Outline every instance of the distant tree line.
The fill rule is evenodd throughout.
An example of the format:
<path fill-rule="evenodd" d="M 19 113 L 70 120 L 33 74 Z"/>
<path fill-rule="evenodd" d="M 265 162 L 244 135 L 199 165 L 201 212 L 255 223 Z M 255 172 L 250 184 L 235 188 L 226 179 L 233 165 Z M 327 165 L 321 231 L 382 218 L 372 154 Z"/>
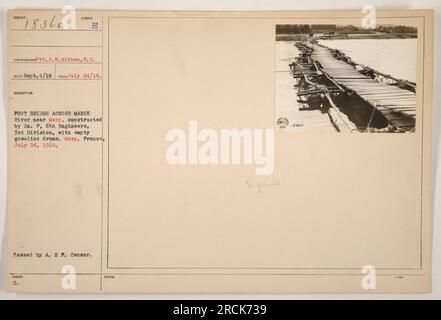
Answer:
<path fill-rule="evenodd" d="M 372 29 L 366 29 L 352 25 L 339 25 L 341 26 L 337 26 L 337 30 L 336 30 L 338 33 L 349 34 L 353 33 L 351 34 L 368 33 L 372 33 L 376 31 Z"/>

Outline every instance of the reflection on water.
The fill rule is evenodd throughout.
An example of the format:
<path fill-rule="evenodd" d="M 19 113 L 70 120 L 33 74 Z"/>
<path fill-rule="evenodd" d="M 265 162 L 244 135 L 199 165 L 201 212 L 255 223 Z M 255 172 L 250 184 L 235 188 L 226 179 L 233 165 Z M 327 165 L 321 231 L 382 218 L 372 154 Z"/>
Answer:
<path fill-rule="evenodd" d="M 417 39 L 364 39 L 362 40 L 354 39 L 352 40 L 320 40 L 320 43 L 328 47 L 341 50 L 356 62 L 372 68 L 383 73 L 388 74 L 396 78 L 416 82 L 417 72 L 416 68 L 417 62 Z M 297 80 L 293 78 L 288 65 L 299 55 L 299 51 L 295 45 L 295 41 L 276 41 L 276 120 L 278 125 L 276 127 L 280 128 L 280 124 L 289 124 L 279 130 L 297 131 L 302 132 L 335 132 L 335 128 L 332 125 L 327 114 L 320 110 L 315 110 L 301 111 L 298 101 L 297 90 Z"/>

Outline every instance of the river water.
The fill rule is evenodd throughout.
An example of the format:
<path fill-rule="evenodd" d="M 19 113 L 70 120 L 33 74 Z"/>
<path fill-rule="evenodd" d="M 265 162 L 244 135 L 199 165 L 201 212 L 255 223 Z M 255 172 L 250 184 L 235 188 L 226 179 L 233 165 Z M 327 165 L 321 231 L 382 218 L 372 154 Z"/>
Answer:
<path fill-rule="evenodd" d="M 275 126 L 279 129 L 285 131 L 312 132 L 335 132 L 335 129 L 332 125 L 327 114 L 323 113 L 319 110 L 304 111 L 300 110 L 300 104 L 298 103 L 297 90 L 294 86 L 298 83 L 293 77 L 290 71 L 289 65 L 299 54 L 299 50 L 294 46 L 295 42 L 291 41 L 276 41 L 276 121 L 281 119 L 288 120 L 288 126 L 280 129 L 280 126 Z"/>
<path fill-rule="evenodd" d="M 331 48 L 339 49 L 349 56 L 356 62 L 372 68 L 400 79 L 416 82 L 417 74 L 416 66 L 417 64 L 417 39 L 386 39 L 382 40 L 374 39 L 352 40 L 321 40 L 320 43 Z M 290 72 L 289 64 L 299 55 L 299 51 L 294 45 L 295 41 L 276 41 L 276 120 L 286 118 L 290 125 L 282 130 L 306 132 L 336 132 L 331 124 L 328 115 L 324 114 L 317 110 L 309 111 L 301 111 L 297 96 L 296 81 Z"/>

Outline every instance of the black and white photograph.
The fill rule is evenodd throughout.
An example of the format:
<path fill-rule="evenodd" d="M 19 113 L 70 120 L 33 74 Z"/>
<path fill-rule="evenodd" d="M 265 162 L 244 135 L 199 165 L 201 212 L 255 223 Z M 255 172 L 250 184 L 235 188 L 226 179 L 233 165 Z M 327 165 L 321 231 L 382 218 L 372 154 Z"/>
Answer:
<path fill-rule="evenodd" d="M 274 1 L 135 0 L 122 2 L 114 0 L 37 0 L 30 3 L 20 0 L 0 1 L 2 76 L 0 80 L 0 244 L 0 300 L 19 300 L 143 300 L 142 311 L 149 319 L 281 319 L 300 310 L 332 312 L 332 304 L 357 320 L 358 314 L 345 306 L 366 304 L 363 300 L 406 300 L 399 310 L 407 314 L 408 300 L 441 300 L 441 157 L 441 0 L 352 0 Z M 308 300 L 322 301 L 327 308 L 315 308 Z"/>
<path fill-rule="evenodd" d="M 320 133 L 413 133 L 416 128 L 417 102 L 417 54 L 418 30 L 415 26 L 399 25 L 378 25 L 374 28 L 366 29 L 358 26 L 341 24 L 290 24 L 276 25 L 276 129 L 284 131 L 290 131 Z"/>

